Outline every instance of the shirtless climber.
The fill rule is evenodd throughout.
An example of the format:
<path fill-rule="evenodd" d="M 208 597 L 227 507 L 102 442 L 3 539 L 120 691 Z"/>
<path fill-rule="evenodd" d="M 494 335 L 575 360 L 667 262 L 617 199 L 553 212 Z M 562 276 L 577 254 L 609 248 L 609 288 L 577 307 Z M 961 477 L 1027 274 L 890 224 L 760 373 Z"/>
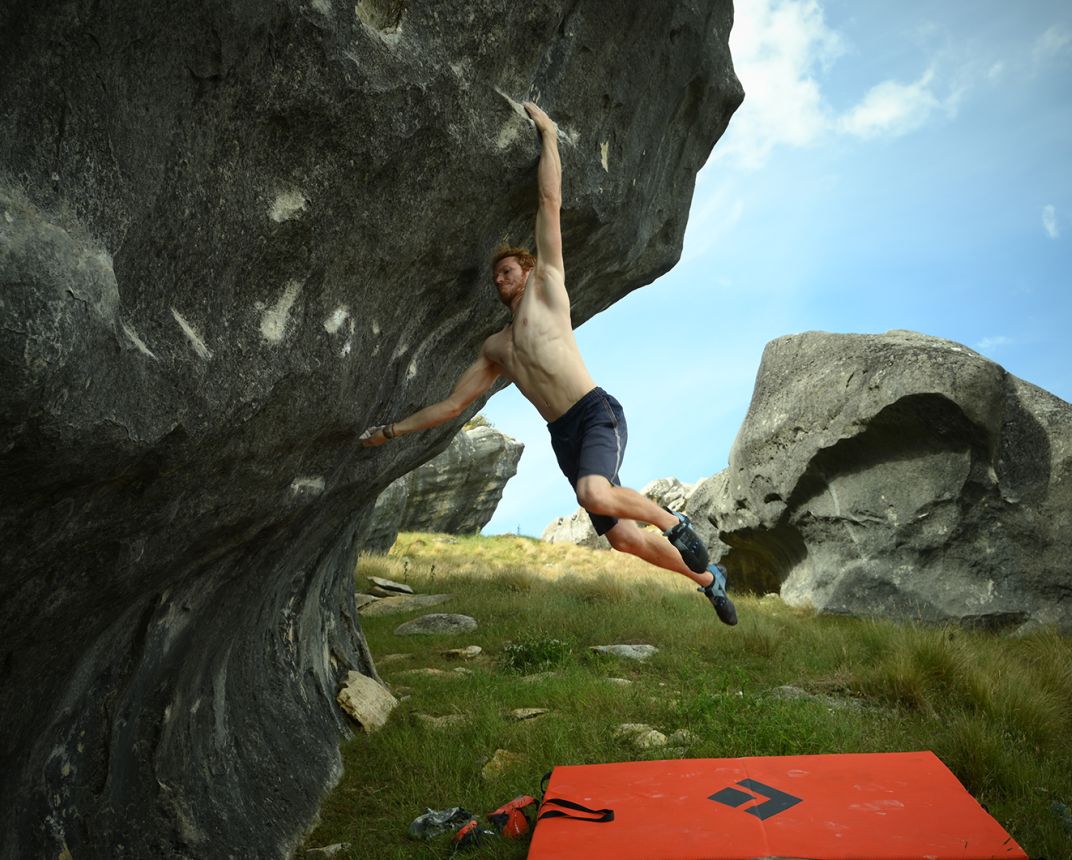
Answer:
<path fill-rule="evenodd" d="M 479 357 L 461 376 L 448 398 L 396 422 L 369 428 L 359 437 L 363 447 L 378 446 L 398 436 L 434 427 L 456 418 L 501 376 L 513 382 L 547 421 L 558 463 L 574 488 L 580 505 L 587 509 L 597 533 L 606 536 L 614 549 L 631 553 L 657 566 L 690 577 L 711 602 L 720 620 L 729 625 L 737 624 L 736 611 L 725 590 L 725 570 L 710 563 L 707 549 L 685 516 L 668 511 L 636 491 L 620 486 L 618 475 L 627 438 L 626 421 L 618 401 L 595 384 L 582 359 L 572 329 L 569 297 L 566 290 L 560 225 L 561 173 L 556 124 L 533 102 L 523 104 L 543 141 L 538 170 L 539 202 L 535 226 L 536 258 L 523 248 L 499 247 L 490 264 L 500 300 L 511 309 L 512 322 L 484 342 Z M 636 527 L 636 520 L 657 526 L 662 535 Z"/>

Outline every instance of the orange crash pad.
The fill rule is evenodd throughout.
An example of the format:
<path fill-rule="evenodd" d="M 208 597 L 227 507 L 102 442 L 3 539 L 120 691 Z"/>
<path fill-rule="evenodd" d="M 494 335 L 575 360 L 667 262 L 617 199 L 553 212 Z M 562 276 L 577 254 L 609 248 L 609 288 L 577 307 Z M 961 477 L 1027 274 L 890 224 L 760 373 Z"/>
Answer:
<path fill-rule="evenodd" d="M 528 856 L 532 860 L 604 860 L 716 860 L 764 858 L 813 858 L 817 860 L 871 860 L 1002 858 L 1027 860 L 1027 855 L 932 752 L 857 754 L 650 761 L 557 767 L 552 771 Z M 591 809 L 589 813 L 553 801 L 559 799 Z"/>

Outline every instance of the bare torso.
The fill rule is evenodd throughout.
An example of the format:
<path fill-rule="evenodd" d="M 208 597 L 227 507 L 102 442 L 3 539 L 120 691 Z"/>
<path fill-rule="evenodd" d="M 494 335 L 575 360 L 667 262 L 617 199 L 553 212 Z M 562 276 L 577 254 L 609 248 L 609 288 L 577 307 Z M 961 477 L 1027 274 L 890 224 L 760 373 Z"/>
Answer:
<path fill-rule="evenodd" d="M 486 340 L 483 347 L 483 355 L 495 365 L 503 376 L 512 381 L 548 422 L 555 420 L 595 386 L 580 354 L 573 331 L 568 305 L 562 310 L 541 299 L 552 285 L 540 282 L 545 278 L 561 279 L 559 272 L 539 269 L 532 273 L 529 284 L 516 309 L 512 323 Z M 564 285 L 554 284 L 561 290 Z"/>

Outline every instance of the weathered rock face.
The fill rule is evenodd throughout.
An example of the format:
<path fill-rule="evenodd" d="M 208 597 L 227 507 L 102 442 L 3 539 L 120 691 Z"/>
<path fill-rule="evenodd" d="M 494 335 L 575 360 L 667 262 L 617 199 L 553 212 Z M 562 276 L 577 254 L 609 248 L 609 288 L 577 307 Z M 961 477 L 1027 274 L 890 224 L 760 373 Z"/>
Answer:
<path fill-rule="evenodd" d="M 518 101 L 536 95 L 561 126 L 565 184 L 564 235 L 576 324 L 670 268 L 678 255 L 695 176 L 742 96 L 727 54 L 730 2 L 476 3 L 339 2 L 41 4 L 12 0 L 0 6 L 0 578 L 0 827 L 3 858 L 58 856 L 66 847 L 74 857 L 286 856 L 340 769 L 337 741 L 349 724 L 334 700 L 349 670 L 373 674 L 354 608 L 352 571 L 366 517 L 381 489 L 445 447 L 457 424 L 369 451 L 355 445 L 355 432 L 444 397 L 481 342 L 506 321 L 485 271 L 488 251 L 501 239 L 531 238 L 537 144 Z"/>
<path fill-rule="evenodd" d="M 764 353 L 751 406 L 731 452 L 729 470 L 712 480 L 707 515 L 732 549 L 726 559 L 731 580 L 762 590 L 779 590 L 788 603 L 813 605 L 823 611 L 932 620 L 948 619 L 995 627 L 1042 624 L 1072 627 L 1072 406 L 1010 374 L 965 346 L 909 332 L 893 332 L 880 336 L 810 333 L 773 340 Z"/>
<path fill-rule="evenodd" d="M 524 447 L 521 442 L 489 426 L 479 426 L 460 431 L 441 454 L 395 481 L 378 497 L 363 544 L 366 552 L 387 552 L 394 543 L 399 531 L 441 532 L 451 534 L 474 534 L 479 532 L 493 516 L 506 484 L 515 474 Z"/>
<path fill-rule="evenodd" d="M 551 543 L 568 543 L 595 549 L 611 549 L 610 544 L 606 537 L 598 536 L 587 512 L 582 508 L 577 508 L 573 513 L 567 516 L 557 518 L 548 525 L 541 536 L 542 540 Z"/>

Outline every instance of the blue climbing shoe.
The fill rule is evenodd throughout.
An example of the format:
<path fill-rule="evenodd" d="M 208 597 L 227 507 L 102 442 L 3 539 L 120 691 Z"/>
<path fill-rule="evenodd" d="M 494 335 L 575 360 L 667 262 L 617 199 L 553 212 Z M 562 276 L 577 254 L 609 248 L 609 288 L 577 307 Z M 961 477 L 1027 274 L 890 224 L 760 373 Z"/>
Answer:
<path fill-rule="evenodd" d="M 726 591 L 726 570 L 719 565 L 712 564 L 706 569 L 713 574 L 714 579 L 710 585 L 698 589 L 710 600 L 720 621 L 730 626 L 736 625 L 738 621 L 734 604 L 728 597 Z"/>
<path fill-rule="evenodd" d="M 691 522 L 687 516 L 664 508 L 669 513 L 678 518 L 679 522 L 663 534 L 679 552 L 686 566 L 695 573 L 702 573 L 708 569 L 709 557 L 708 551 L 703 541 L 691 526 Z"/>

